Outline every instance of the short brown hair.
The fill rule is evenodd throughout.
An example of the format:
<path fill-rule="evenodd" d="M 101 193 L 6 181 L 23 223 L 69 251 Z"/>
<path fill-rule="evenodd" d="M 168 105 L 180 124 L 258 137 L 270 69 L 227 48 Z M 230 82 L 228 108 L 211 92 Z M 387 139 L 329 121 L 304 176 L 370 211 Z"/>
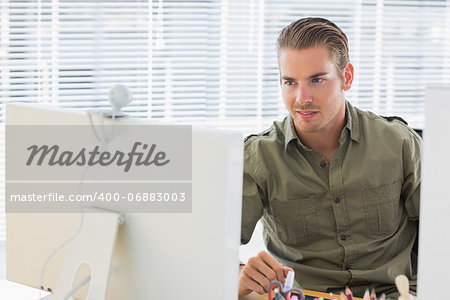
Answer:
<path fill-rule="evenodd" d="M 324 46 L 327 50 L 336 68 L 342 73 L 344 70 L 349 60 L 348 40 L 344 32 L 334 23 L 324 18 L 315 18 L 309 17 L 300 19 L 283 28 L 279 35 L 277 42 L 278 54 L 282 48 L 302 49 L 319 46 Z"/>

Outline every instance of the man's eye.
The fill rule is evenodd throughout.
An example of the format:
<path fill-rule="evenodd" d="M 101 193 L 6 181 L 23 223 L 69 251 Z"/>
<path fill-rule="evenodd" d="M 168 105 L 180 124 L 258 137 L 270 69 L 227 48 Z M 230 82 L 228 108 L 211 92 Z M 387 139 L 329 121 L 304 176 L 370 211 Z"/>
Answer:
<path fill-rule="evenodd" d="M 323 79 L 321 78 L 313 78 L 312 81 L 314 83 L 319 83 L 323 81 Z"/>
<path fill-rule="evenodd" d="M 285 85 L 293 85 L 294 83 L 294 81 L 288 80 L 286 82 L 285 80 Z"/>

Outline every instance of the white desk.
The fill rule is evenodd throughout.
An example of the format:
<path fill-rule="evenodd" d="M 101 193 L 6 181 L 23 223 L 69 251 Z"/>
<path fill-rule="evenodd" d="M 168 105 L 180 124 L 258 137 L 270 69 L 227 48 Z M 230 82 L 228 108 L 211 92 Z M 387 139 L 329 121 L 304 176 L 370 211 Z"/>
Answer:
<path fill-rule="evenodd" d="M 40 300 L 39 294 L 39 290 L 37 289 L 20 284 L 5 280 L 0 280 L 0 299 L 17 300 Z M 41 294 L 41 298 L 42 298 L 50 294 L 50 293 L 42 291 Z"/>

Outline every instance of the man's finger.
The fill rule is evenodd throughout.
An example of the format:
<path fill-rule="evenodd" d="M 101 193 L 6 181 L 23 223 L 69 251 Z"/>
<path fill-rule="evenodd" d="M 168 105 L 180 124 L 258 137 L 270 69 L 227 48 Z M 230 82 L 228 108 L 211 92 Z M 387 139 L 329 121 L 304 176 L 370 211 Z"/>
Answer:
<path fill-rule="evenodd" d="M 261 259 L 259 259 L 260 263 L 255 264 L 254 267 L 257 270 L 266 277 L 269 281 L 270 282 L 274 280 L 278 280 L 278 277 L 275 271 L 269 266 Z"/>
<path fill-rule="evenodd" d="M 277 276 L 277 280 L 281 282 L 282 283 L 284 283 L 285 278 L 284 273 L 282 266 L 275 258 L 265 251 L 261 251 L 258 255 L 258 257 L 262 259 L 272 270 L 274 270 Z"/>
<path fill-rule="evenodd" d="M 286 278 L 288 273 L 290 271 L 295 271 L 291 268 L 287 267 L 283 267 L 284 275 Z"/>
<path fill-rule="evenodd" d="M 256 268 L 255 270 L 252 266 L 248 266 L 243 270 L 243 274 L 257 283 L 263 288 L 265 292 L 267 292 L 270 285 L 270 281 L 265 275 L 260 273 Z"/>
<path fill-rule="evenodd" d="M 244 274 L 240 284 L 254 291 L 259 294 L 263 294 L 266 292 L 262 286 Z"/>

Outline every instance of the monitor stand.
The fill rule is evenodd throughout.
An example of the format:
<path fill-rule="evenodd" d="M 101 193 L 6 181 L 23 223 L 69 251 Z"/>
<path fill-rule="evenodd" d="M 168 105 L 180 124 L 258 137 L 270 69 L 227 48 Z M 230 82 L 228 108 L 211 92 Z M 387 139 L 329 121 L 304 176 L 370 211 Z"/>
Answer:
<path fill-rule="evenodd" d="M 73 295 L 82 286 L 89 282 L 89 289 L 87 293 L 86 299 L 106 299 L 106 295 L 107 291 L 112 259 L 114 251 L 117 235 L 119 225 L 124 224 L 124 219 L 121 214 L 96 208 L 84 208 L 83 222 L 79 233 L 69 245 L 63 266 L 61 270 L 52 300 L 60 300 L 73 299 Z M 80 267 L 86 263 L 90 270 L 90 275 L 74 285 L 74 281 Z"/>

